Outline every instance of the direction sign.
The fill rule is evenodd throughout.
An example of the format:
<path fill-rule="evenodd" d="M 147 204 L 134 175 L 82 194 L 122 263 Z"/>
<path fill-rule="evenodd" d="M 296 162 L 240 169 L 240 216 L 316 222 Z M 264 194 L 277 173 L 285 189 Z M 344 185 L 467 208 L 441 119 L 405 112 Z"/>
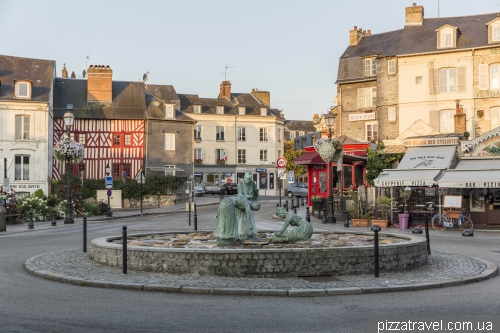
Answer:
<path fill-rule="evenodd" d="M 287 164 L 287 160 L 283 157 L 279 157 L 276 162 L 276 164 L 278 167 L 279 168 L 285 168 Z"/>
<path fill-rule="evenodd" d="M 289 171 L 289 175 L 288 182 L 290 183 L 294 183 L 294 171 Z"/>
<path fill-rule="evenodd" d="M 106 188 L 110 189 L 111 188 L 113 187 L 113 177 L 111 176 L 106 176 L 105 178 Z"/>
<path fill-rule="evenodd" d="M 107 195 L 108 197 L 112 196 L 112 190 L 110 189 L 107 190 Z"/>

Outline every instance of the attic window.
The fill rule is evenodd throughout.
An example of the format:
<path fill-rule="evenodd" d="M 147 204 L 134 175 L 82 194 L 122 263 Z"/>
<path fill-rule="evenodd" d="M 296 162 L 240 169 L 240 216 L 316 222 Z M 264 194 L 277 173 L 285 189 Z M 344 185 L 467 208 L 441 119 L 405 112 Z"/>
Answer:
<path fill-rule="evenodd" d="M 364 68 L 365 76 L 374 76 L 377 74 L 377 70 L 376 63 L 375 59 L 364 59 Z"/>
<path fill-rule="evenodd" d="M 498 42 L 499 40 L 500 42 L 500 23 L 499 25 L 493 26 L 492 27 L 492 41 Z"/>
<path fill-rule="evenodd" d="M 446 29 L 443 29 L 438 32 L 439 34 L 440 41 L 439 46 L 441 48 L 445 48 L 454 47 L 453 37 L 454 33 L 453 29 L 449 28 L 444 28 Z"/>
<path fill-rule="evenodd" d="M 173 105 L 169 104 L 166 104 L 165 107 L 165 118 L 173 118 L 174 116 L 174 109 Z"/>
<path fill-rule="evenodd" d="M 201 105 L 194 105 L 193 107 L 194 113 L 201 113 Z"/>
<path fill-rule="evenodd" d="M 216 113 L 219 114 L 223 114 L 223 106 L 216 106 Z"/>
<path fill-rule="evenodd" d="M 22 81 L 20 82 L 16 82 L 16 96 L 17 98 L 21 98 L 30 99 L 31 97 L 31 86 L 30 82 Z"/>
<path fill-rule="evenodd" d="M 245 107 L 239 107 L 238 110 L 238 114 L 241 115 L 245 115 Z"/>
<path fill-rule="evenodd" d="M 267 114 L 267 108 L 260 108 L 260 112 L 261 116 L 266 116 Z"/>

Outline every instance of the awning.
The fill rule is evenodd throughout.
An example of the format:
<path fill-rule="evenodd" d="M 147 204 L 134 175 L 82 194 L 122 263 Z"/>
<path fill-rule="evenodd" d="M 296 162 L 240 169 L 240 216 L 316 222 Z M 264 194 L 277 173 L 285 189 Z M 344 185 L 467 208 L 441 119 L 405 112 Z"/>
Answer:
<path fill-rule="evenodd" d="M 393 170 L 384 170 L 374 181 L 375 187 L 384 187 L 407 186 L 432 186 L 437 184 L 436 179 L 440 176 L 441 170 L 432 169 L 402 170 L 395 169 Z"/>
<path fill-rule="evenodd" d="M 456 167 L 455 169 L 500 169 L 500 159 L 493 159 L 479 158 L 477 159 L 462 159 Z"/>
<path fill-rule="evenodd" d="M 403 158 L 398 166 L 398 169 L 449 169 L 456 154 L 456 146 L 427 146 L 425 147 L 409 147 Z"/>
<path fill-rule="evenodd" d="M 309 151 L 311 152 L 306 152 L 294 160 L 293 163 L 297 165 L 310 164 L 325 164 L 325 163 L 318 153 L 315 151 Z"/>
<path fill-rule="evenodd" d="M 452 169 L 446 171 L 442 177 L 438 181 L 439 187 L 460 188 L 500 188 L 500 169 L 491 169 L 483 170 L 471 169 L 467 170 L 463 169 Z"/>

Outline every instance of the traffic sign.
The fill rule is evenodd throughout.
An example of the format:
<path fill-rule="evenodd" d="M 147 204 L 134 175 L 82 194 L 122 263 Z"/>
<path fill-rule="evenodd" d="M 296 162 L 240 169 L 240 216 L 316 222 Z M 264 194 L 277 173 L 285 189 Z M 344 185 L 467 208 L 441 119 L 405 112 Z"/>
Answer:
<path fill-rule="evenodd" d="M 113 177 L 111 176 L 106 176 L 105 178 L 106 188 L 110 189 L 111 188 L 113 187 Z"/>
<path fill-rule="evenodd" d="M 289 177 L 288 182 L 290 183 L 294 183 L 294 171 L 289 171 Z"/>
<path fill-rule="evenodd" d="M 112 194 L 112 191 L 113 190 L 109 189 L 107 191 L 107 195 L 109 198 Z"/>
<path fill-rule="evenodd" d="M 10 189 L 10 183 L 9 178 L 3 178 L 3 190 L 4 192 L 8 192 Z"/>
<path fill-rule="evenodd" d="M 287 160 L 283 157 L 279 157 L 276 162 L 276 164 L 278 167 L 279 168 L 285 168 L 287 164 Z"/>
<path fill-rule="evenodd" d="M 286 179 L 286 171 L 283 169 L 278 169 L 278 178 L 283 180 Z"/>

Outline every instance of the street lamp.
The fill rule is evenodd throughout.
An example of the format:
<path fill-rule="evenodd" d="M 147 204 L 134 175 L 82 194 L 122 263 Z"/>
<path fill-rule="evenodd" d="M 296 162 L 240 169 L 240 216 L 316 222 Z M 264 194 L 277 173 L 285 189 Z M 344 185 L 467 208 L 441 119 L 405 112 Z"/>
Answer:
<path fill-rule="evenodd" d="M 111 217 L 112 216 L 110 208 L 110 197 L 108 194 L 107 198 L 108 196 L 107 214 L 107 217 Z M 109 176 L 110 174 L 111 169 L 110 168 L 109 164 L 106 164 L 105 170 L 106 176 Z"/>
<path fill-rule="evenodd" d="M 329 167 L 329 199 L 328 201 L 330 209 L 329 210 L 329 214 L 327 217 L 327 222 L 330 223 L 336 223 L 336 219 L 334 215 L 333 194 L 333 170 L 332 161 L 330 161 L 329 163 L 328 161 Z M 336 119 L 337 114 L 333 113 L 329 113 L 325 115 L 324 114 L 325 122 L 326 125 L 329 129 L 329 137 L 331 140 L 332 136 L 332 127 L 334 127 Z"/>
<path fill-rule="evenodd" d="M 72 191 L 71 178 L 72 174 L 71 169 L 71 158 L 68 157 L 67 162 L 67 174 L 68 178 L 67 199 L 67 211 L 65 219 L 63 224 L 73 224 L 74 220 L 72 214 Z M 64 121 L 67 131 L 68 139 L 71 139 L 70 134 L 71 128 L 74 122 L 74 116 L 72 111 L 73 109 L 73 105 L 68 103 L 66 112 L 64 115 Z"/>

